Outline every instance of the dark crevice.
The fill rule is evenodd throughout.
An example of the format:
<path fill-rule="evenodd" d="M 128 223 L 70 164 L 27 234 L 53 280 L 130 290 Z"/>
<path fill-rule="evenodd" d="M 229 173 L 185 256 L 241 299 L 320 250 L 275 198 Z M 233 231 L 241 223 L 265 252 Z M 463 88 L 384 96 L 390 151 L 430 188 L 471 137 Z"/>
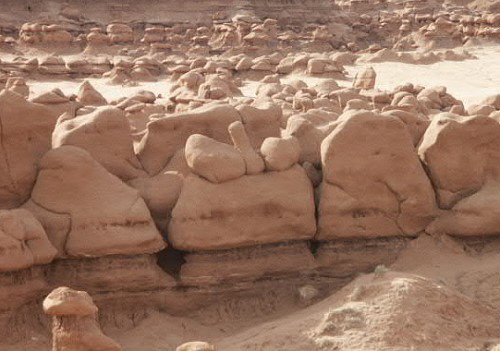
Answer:
<path fill-rule="evenodd" d="M 177 280 L 181 279 L 180 278 L 180 273 L 182 265 L 186 262 L 184 258 L 187 253 L 183 251 L 177 250 L 170 246 L 169 246 L 165 249 L 164 249 L 157 254 L 157 263 L 160 268 L 167 273 L 173 277 Z"/>
<path fill-rule="evenodd" d="M 320 241 L 316 240 L 309 240 L 307 243 L 309 244 L 307 245 L 311 253 L 315 258 L 320 246 Z"/>

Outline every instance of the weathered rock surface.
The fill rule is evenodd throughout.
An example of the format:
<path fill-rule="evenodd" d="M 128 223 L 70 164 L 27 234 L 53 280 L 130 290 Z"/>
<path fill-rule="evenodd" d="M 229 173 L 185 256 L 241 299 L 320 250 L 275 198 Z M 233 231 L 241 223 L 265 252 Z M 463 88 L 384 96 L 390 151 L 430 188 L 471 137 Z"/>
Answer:
<path fill-rule="evenodd" d="M 312 109 L 307 112 L 291 116 L 288 120 L 284 134 L 286 135 L 295 137 L 298 141 L 300 145 L 300 153 L 299 162 L 309 162 L 315 165 L 319 166 L 321 163 L 320 147 L 323 140 L 335 127 L 335 122 L 338 117 L 338 114 L 316 109 Z"/>
<path fill-rule="evenodd" d="M 245 174 L 246 170 L 246 165 L 242 155 L 236 149 L 230 145 L 222 143 L 208 137 L 198 134 L 193 134 L 186 140 L 185 155 L 187 164 L 194 173 L 208 180 L 213 183 L 220 183 L 239 178 Z"/>
<path fill-rule="evenodd" d="M 376 77 L 377 76 L 375 70 L 371 67 L 369 67 L 364 70 L 356 74 L 355 79 L 354 77 L 353 87 L 356 88 L 369 90 L 367 89 L 372 89 L 375 87 Z"/>
<path fill-rule="evenodd" d="M 305 172 L 300 166 L 296 165 L 286 171 L 244 176 L 236 180 L 220 184 L 213 184 L 194 175 L 190 175 L 186 178 L 178 201 L 173 211 L 169 229 L 169 240 L 175 248 L 188 251 L 211 250 L 293 240 L 311 239 L 315 232 L 314 203 L 312 186 Z"/>
<path fill-rule="evenodd" d="M 129 123 L 123 111 L 115 107 L 101 107 L 88 114 L 77 116 L 72 115 L 68 113 L 61 116 L 58 120 L 52 135 L 52 145 L 54 148 L 66 145 L 71 145 L 79 147 L 89 152 L 95 160 L 96 160 L 110 172 L 125 181 L 132 179 L 145 174 L 139 161 L 134 153 L 132 136 Z"/>
<path fill-rule="evenodd" d="M 242 122 L 238 121 L 232 123 L 228 128 L 234 146 L 240 153 L 244 160 L 246 168 L 246 174 L 250 175 L 259 173 L 263 172 L 265 168 L 265 164 L 262 158 L 253 148 L 244 126 Z"/>
<path fill-rule="evenodd" d="M 298 141 L 295 137 L 291 136 L 290 137 L 278 138 L 271 137 L 265 139 L 261 146 L 260 151 L 264 159 L 267 171 L 283 171 L 291 167 L 299 161 L 300 153 L 300 145 Z"/>
<path fill-rule="evenodd" d="M 439 205 L 444 211 L 425 229 L 430 233 L 446 234 L 465 236 L 498 235 L 499 204 L 497 199 L 500 194 L 499 164 L 500 158 L 500 125 L 493 119 L 483 116 L 466 117 L 450 114 L 440 114 L 434 118 L 424 136 L 419 148 L 419 154 L 426 166 L 437 192 Z"/>
<path fill-rule="evenodd" d="M 498 180 L 500 172 L 500 155 L 498 151 L 500 146 L 500 125 L 493 119 L 483 116 L 477 116 L 467 117 L 444 113 L 434 117 L 432 121 L 424 135 L 418 150 L 420 157 L 427 168 L 430 177 L 436 189 L 439 206 L 445 209 L 449 209 L 461 199 L 477 192 L 489 180 Z"/>
<path fill-rule="evenodd" d="M 100 328 L 97 317 L 98 308 L 93 302 L 92 298 L 84 291 L 76 291 L 66 287 L 61 287 L 54 290 L 47 296 L 43 302 L 43 307 L 46 314 L 53 316 L 52 341 L 52 351 L 59 351 L 71 350 L 78 351 L 122 351 L 121 347 L 114 341 L 110 338 L 103 334 Z"/>
<path fill-rule="evenodd" d="M 3 90 L 0 95 L 0 208 L 13 208 L 19 206 L 28 199 L 37 174 L 37 163 L 44 153 L 50 149 L 50 136 L 58 116 L 45 106 L 27 101 L 23 96 L 8 90 Z"/>
<path fill-rule="evenodd" d="M 76 99 L 79 102 L 84 105 L 98 106 L 107 105 L 106 99 L 92 86 L 90 82 L 84 81 L 79 88 Z"/>
<path fill-rule="evenodd" d="M 151 253 L 161 250 L 165 245 L 151 218 L 150 212 L 136 190 L 129 187 L 108 172 L 84 150 L 73 146 L 62 146 L 47 153 L 40 162 L 40 170 L 30 199 L 25 205 L 40 221 L 46 230 L 50 240 L 62 256 L 98 256 L 114 254 L 128 254 Z"/>
<path fill-rule="evenodd" d="M 209 137 L 221 142 L 230 143 L 231 141 L 227 128 L 231 123 L 239 120 L 239 114 L 232 106 L 226 105 L 214 105 L 200 108 L 189 112 L 172 115 L 167 115 L 148 124 L 147 131 L 138 148 L 138 156 L 145 170 L 152 175 L 156 174 L 164 168 L 172 156 L 180 149 L 184 147 L 189 136 L 193 134 L 201 134 Z"/>
<path fill-rule="evenodd" d="M 13 271 L 27 268 L 36 265 L 50 263 L 57 253 L 57 251 L 49 241 L 45 232 L 42 226 L 34 216 L 28 211 L 24 209 L 15 209 L 13 210 L 0 210 L 0 272 Z"/>
<path fill-rule="evenodd" d="M 435 197 L 431 184 L 420 163 L 410 135 L 404 123 L 394 117 L 384 117 L 369 111 L 353 111 L 340 116 L 336 129 L 322 142 L 321 151 L 323 170 L 323 182 L 321 186 L 317 240 L 352 237 L 368 237 L 404 235 L 415 235 L 426 227 L 436 213 Z"/>

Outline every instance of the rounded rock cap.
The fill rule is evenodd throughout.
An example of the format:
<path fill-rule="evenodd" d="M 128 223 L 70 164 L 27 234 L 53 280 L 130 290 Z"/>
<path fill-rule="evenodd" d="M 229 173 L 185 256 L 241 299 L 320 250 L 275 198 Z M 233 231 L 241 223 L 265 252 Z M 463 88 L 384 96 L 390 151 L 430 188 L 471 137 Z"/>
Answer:
<path fill-rule="evenodd" d="M 192 342 L 188 342 L 181 345 L 176 348 L 176 351 L 216 351 L 216 350 L 215 346 L 206 342 L 196 341 Z"/>
<path fill-rule="evenodd" d="M 43 309 L 46 314 L 54 316 L 62 316 L 79 315 L 77 316 L 93 315 L 97 313 L 97 307 L 88 293 L 84 291 L 79 291 L 66 287 L 60 287 L 55 289 L 47 296 L 43 302 Z"/>

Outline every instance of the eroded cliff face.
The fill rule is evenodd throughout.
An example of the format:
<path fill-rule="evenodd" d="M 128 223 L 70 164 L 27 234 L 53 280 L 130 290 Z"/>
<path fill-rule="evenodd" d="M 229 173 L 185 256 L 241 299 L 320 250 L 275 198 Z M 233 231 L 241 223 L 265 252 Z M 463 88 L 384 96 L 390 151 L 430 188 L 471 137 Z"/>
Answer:
<path fill-rule="evenodd" d="M 194 0 L 179 2 L 175 0 L 145 0 L 135 1 L 131 0 L 115 1 L 71 0 L 67 1 L 59 0 L 46 1 L 38 0 L 25 0 L 21 1 L 5 0 L 0 5 L 3 14 L 1 18 L 12 21 L 14 23 L 20 23 L 43 17 L 57 17 L 60 12 L 71 18 L 84 17 L 92 21 L 108 23 L 114 20 L 127 21 L 144 21 L 162 23 L 186 21 L 200 23 L 209 23 L 214 19 L 230 18 L 234 15 L 243 12 L 247 14 L 276 18 L 292 22 L 299 22 L 307 19 L 313 21 L 326 18 L 334 6 L 334 2 L 329 0 L 238 0 L 222 1 L 212 0 L 204 1 Z"/>

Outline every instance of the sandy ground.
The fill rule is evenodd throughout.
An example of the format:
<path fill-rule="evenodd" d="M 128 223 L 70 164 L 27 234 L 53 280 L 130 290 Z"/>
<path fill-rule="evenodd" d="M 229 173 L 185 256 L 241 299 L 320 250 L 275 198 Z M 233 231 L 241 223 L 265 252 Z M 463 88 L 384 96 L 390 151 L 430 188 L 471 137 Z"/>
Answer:
<path fill-rule="evenodd" d="M 390 62 L 365 64 L 362 66 L 373 66 L 377 74 L 377 80 L 376 87 L 382 90 L 389 90 L 399 85 L 409 82 L 422 85 L 427 87 L 436 86 L 445 86 L 453 96 L 463 101 L 466 106 L 480 102 L 484 97 L 500 93 L 500 71 L 498 67 L 498 59 L 500 52 L 500 47 L 496 46 L 488 47 L 467 49 L 468 51 L 477 56 L 478 60 L 452 61 L 444 61 L 429 65 L 416 65 Z M 360 68 L 355 66 L 347 68 L 351 76 Z"/>
<path fill-rule="evenodd" d="M 190 338 L 208 340 L 217 345 L 219 351 L 247 351 L 360 350 L 433 350 L 479 350 L 478 346 L 487 343 L 496 344 L 500 335 L 500 327 L 496 322 L 500 315 L 500 251 L 495 249 L 479 254 L 446 236 L 435 238 L 423 235 L 402 252 L 396 263 L 373 274 L 362 275 L 340 291 L 305 309 L 291 311 L 289 315 L 265 322 L 248 320 L 247 326 L 230 333 L 225 333 L 223 324 L 211 329 L 187 320 L 174 319 L 165 315 L 154 315 L 133 330 L 123 333 L 118 332 L 113 335 L 124 346 L 124 350 L 137 350 L 143 340 L 141 350 L 150 351 L 170 350 L 176 343 Z"/>
<path fill-rule="evenodd" d="M 227 320 L 215 325 L 207 326 L 188 318 L 172 317 L 165 313 L 153 313 L 134 328 L 126 330 L 115 329 L 107 330 L 107 334 L 120 343 L 125 351 L 174 351 L 177 346 L 187 341 L 202 340 L 215 344 L 218 351 L 302 351 L 306 350 L 351 351 L 490 351 L 492 345 L 500 345 L 500 243 L 489 245 L 487 250 L 479 252 L 447 236 L 437 237 L 422 235 L 402 251 L 395 263 L 389 267 L 378 267 L 374 273 L 361 275 L 339 291 L 305 308 L 293 308 L 286 315 L 274 316 L 265 316 L 236 323 Z M 50 342 L 45 336 L 35 335 L 27 344 L 17 345 L 0 350 L 5 351 L 33 351 L 48 350 Z"/>

